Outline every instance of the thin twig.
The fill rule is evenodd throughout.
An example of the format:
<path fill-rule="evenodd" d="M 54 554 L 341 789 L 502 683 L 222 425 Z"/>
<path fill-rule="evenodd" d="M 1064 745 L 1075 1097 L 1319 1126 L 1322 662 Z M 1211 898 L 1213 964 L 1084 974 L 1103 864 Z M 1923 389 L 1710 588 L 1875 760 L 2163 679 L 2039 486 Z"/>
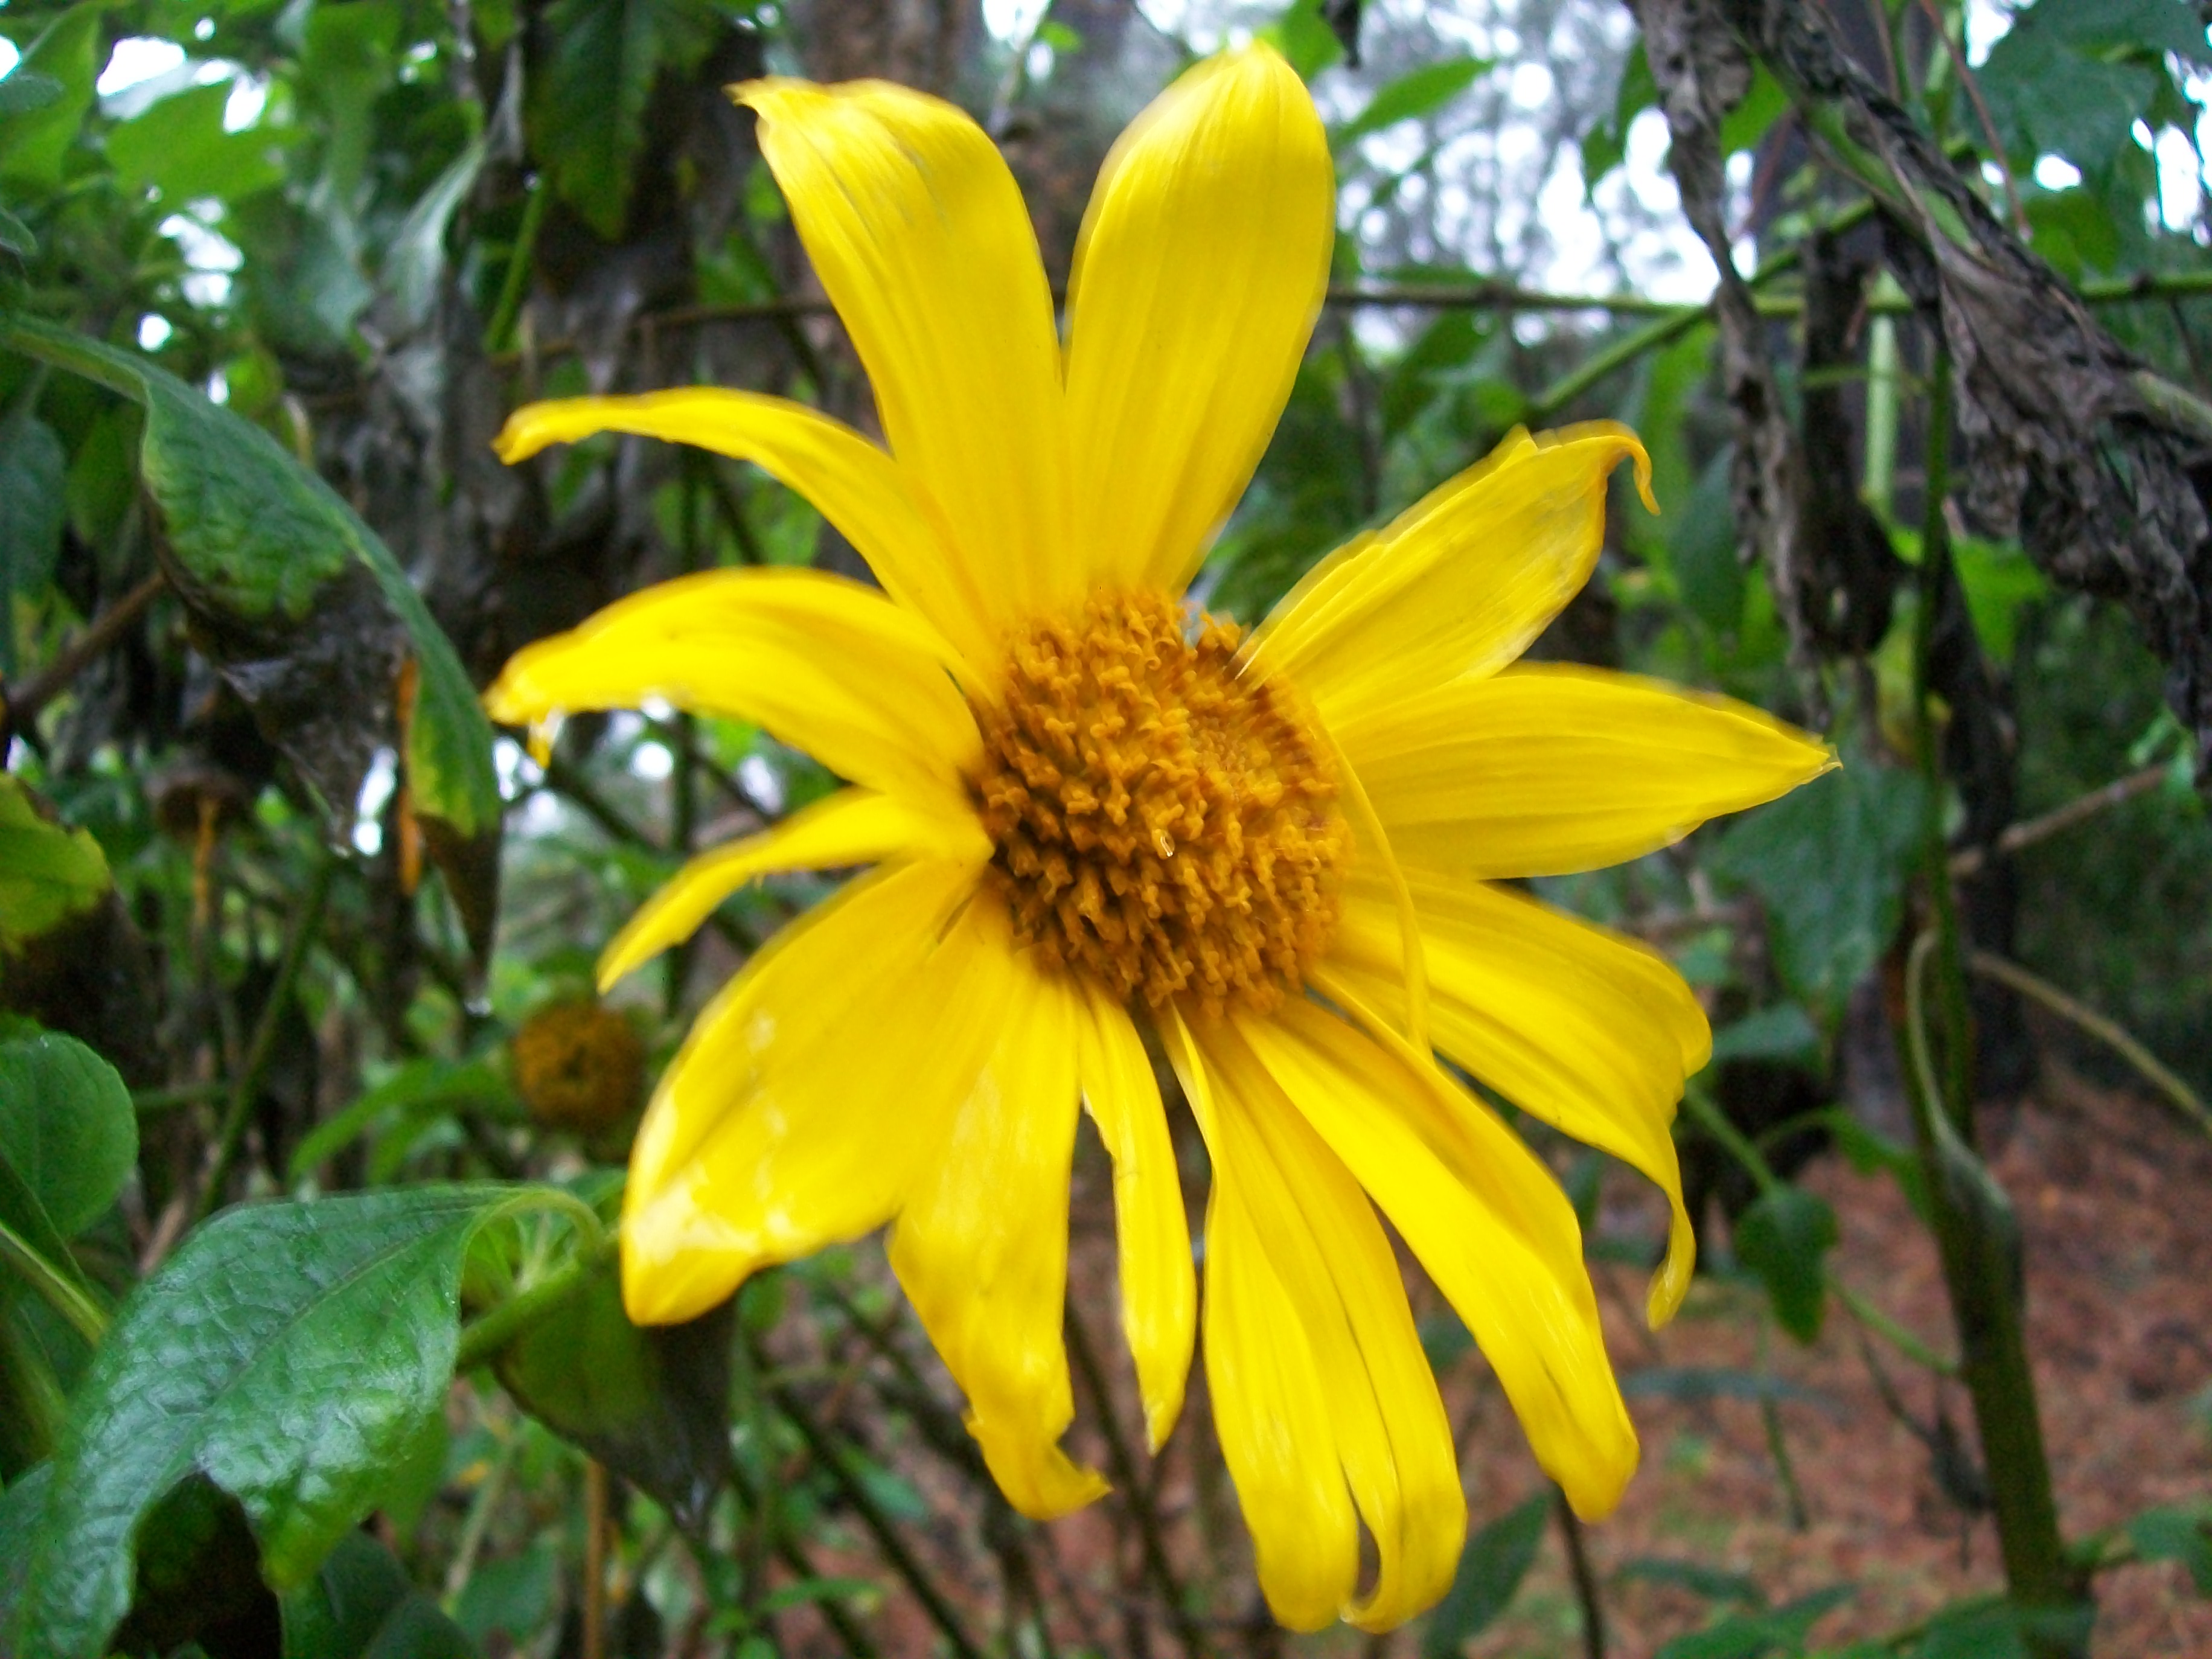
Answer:
<path fill-rule="evenodd" d="M 586 1458 L 584 1486 L 586 1530 L 581 1642 L 581 1659 L 605 1659 L 606 1571 L 609 1527 L 607 1471 L 595 1458 Z"/>
<path fill-rule="evenodd" d="M 1998 137 L 1991 114 L 1958 42 L 1953 39 L 1935 0 L 1919 0 L 1946 51 L 1976 113 L 1992 159 L 1998 168 L 2015 231 L 2023 243 L 2031 240 L 2031 230 L 2010 166 Z"/>
<path fill-rule="evenodd" d="M 958 1615 L 908 1547 L 872 1492 L 848 1464 L 828 1431 L 794 1391 L 779 1388 L 771 1394 L 776 1406 L 796 1427 L 816 1462 L 826 1472 L 873 1539 L 886 1562 L 906 1583 L 959 1659 L 982 1659 L 981 1650 L 968 1633 Z"/>
<path fill-rule="evenodd" d="M 310 943 L 317 929 L 337 863 L 337 855 L 325 848 L 321 851 L 295 917 L 249 1045 L 237 1074 L 219 1131 L 214 1159 L 194 1206 L 194 1221 L 204 1220 L 220 1201 L 236 1161 L 246 1120 L 272 1060 L 278 1031 Z"/>
<path fill-rule="evenodd" d="M 1679 337 L 1710 313 L 1710 304 L 1662 301 L 1644 295 L 1555 292 L 1530 289 L 1509 282 L 1473 276 L 1463 282 L 1370 282 L 1334 286 L 1325 297 L 1328 307 L 1342 309 L 1462 310 L 1571 314 L 1578 313 L 1652 319 L 1651 330 L 1626 337 L 1607 351 L 1614 367 Z M 630 328 L 667 331 L 747 322 L 773 322 L 787 326 L 804 318 L 835 316 L 834 307 L 823 297 L 798 296 L 759 301 L 679 307 L 639 315 Z M 2105 305 L 2212 293 L 2212 271 L 2151 272 L 2082 283 L 2075 291 L 2088 305 Z M 580 340 L 564 337 L 532 344 L 526 355 L 532 364 L 573 355 L 582 348 Z M 1803 302 L 1795 295 L 1769 295 L 1758 302 L 1761 314 L 1781 318 L 1801 313 Z M 1796 266 L 1795 250 L 1785 251 L 1747 280 L 1757 289 Z M 1831 228 L 1845 229 L 1872 212 L 1871 203 L 1859 203 L 1838 216 Z M 493 355 L 489 361 L 500 367 L 526 368 L 526 352 L 511 350 Z M 1910 301 L 1900 296 L 1872 303 L 1869 310 L 1901 313 L 1911 309 Z"/>
<path fill-rule="evenodd" d="M 1140 1479 L 1136 1462 L 1113 1406 L 1103 1371 L 1081 1320 L 1072 1307 L 1066 1321 L 1068 1350 L 1095 1402 L 1115 1480 L 1125 1494 L 1127 1510 L 1138 1528 L 1144 1565 L 1186 1656 L 1200 1659 L 1212 1650 L 1186 1604 L 1183 1589 L 1175 1575 L 1150 1487 Z"/>
<path fill-rule="evenodd" d="M 19 690 L 0 690 L 0 751 L 11 737 L 27 730 L 45 705 L 68 686 L 82 669 L 106 652 L 139 617 L 167 585 L 167 576 L 158 568 L 92 620 L 59 653 L 52 663 Z"/>
<path fill-rule="evenodd" d="M 2038 817 L 2010 824 L 1996 837 L 1993 844 L 1997 856 L 2006 856 L 2058 835 L 2116 806 L 2154 789 L 2171 772 L 2166 763 L 2148 766 L 2104 786 Z M 1961 878 L 1975 874 L 1990 858 L 1989 846 L 1978 845 L 1963 848 L 1951 856 L 1948 866 L 1952 877 Z"/>
<path fill-rule="evenodd" d="M 2124 1028 L 2010 960 L 1986 951 L 1972 951 L 1968 960 L 1972 969 L 2030 999 L 2109 1046 L 2182 1113 L 2212 1134 L 2212 1109 Z"/>

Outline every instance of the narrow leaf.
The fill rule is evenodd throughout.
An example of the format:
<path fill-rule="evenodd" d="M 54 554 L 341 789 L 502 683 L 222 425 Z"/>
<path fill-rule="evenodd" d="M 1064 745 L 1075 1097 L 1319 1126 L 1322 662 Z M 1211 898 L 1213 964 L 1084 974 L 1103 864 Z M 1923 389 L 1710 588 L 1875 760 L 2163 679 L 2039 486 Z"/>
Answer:
<path fill-rule="evenodd" d="M 1452 1587 L 1429 1620 L 1420 1639 L 1421 1659 L 1446 1659 L 1460 1652 L 1465 1644 L 1488 1626 L 1507 1608 L 1534 1559 L 1554 1498 L 1549 1492 L 1540 1492 L 1477 1531 L 1467 1542 Z"/>

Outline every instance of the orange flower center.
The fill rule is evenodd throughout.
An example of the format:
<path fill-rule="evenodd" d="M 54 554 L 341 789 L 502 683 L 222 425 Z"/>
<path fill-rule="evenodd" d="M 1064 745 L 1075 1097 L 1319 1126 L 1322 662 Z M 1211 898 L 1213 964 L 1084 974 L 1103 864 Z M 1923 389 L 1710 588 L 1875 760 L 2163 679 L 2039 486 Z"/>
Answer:
<path fill-rule="evenodd" d="M 1297 989 L 1335 932 L 1339 875 L 1351 852 L 1332 762 L 1307 718 L 1279 686 L 1239 678 L 1237 628 L 1205 617 L 1193 641 L 1175 604 L 1162 594 L 1136 592 L 1094 595 L 1077 617 L 1030 623 L 1012 638 L 998 702 L 976 707 L 986 757 L 973 787 L 982 822 L 996 846 L 991 877 L 1007 903 L 1018 939 L 1050 964 L 1079 970 L 1121 1000 L 1139 995 L 1154 1007 L 1188 994 L 1212 1016 L 1233 1005 L 1263 1012 Z"/>

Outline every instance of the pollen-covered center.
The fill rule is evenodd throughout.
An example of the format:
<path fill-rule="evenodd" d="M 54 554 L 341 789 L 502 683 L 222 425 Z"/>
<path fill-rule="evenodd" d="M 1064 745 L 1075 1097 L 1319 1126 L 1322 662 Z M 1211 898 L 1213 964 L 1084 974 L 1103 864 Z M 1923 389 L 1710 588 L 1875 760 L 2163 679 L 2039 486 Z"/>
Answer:
<path fill-rule="evenodd" d="M 991 876 L 1006 899 L 1018 936 L 1051 964 L 1074 967 L 1124 1000 L 1136 994 L 1155 1007 L 1187 993 L 1211 1014 L 1233 1005 L 1264 1011 L 1298 988 L 1335 931 L 1338 872 L 1349 855 L 1350 834 L 1337 808 L 1334 769 L 1307 720 L 1280 689 L 1238 678 L 1236 628 L 1207 619 L 1193 641 L 1171 600 L 1152 593 L 1096 595 L 1077 617 L 1031 623 L 1013 638 L 998 702 L 977 707 L 985 758 L 975 786 L 981 820 L 997 847 Z"/>

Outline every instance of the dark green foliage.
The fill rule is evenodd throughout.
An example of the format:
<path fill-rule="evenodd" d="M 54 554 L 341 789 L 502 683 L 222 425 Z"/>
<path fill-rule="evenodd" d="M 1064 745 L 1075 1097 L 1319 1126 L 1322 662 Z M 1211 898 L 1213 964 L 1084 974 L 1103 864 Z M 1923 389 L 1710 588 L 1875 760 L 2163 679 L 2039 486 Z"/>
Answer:
<path fill-rule="evenodd" d="M 1920 842 L 1926 792 L 1919 778 L 1871 761 L 1847 759 L 1844 767 L 1745 817 L 1720 841 L 1710 860 L 1716 875 L 1757 892 L 1772 923 L 1777 966 L 1791 992 L 1832 1012 L 1887 950 L 1898 926 L 1911 854 Z"/>
<path fill-rule="evenodd" d="M 1819 1337 L 1826 1306 L 1826 1255 L 1838 1240 L 1838 1225 L 1832 1209 L 1824 1200 L 1800 1188 L 1781 1184 L 1765 1192 L 1735 1220 L 1731 1241 L 1739 1261 L 1765 1283 L 1778 1323 L 1801 1342 L 1810 1343 Z"/>
<path fill-rule="evenodd" d="M 593 1275 L 584 1289 L 502 1353 L 497 1368 L 501 1382 L 540 1420 L 652 1494 L 690 1532 L 701 1531 L 729 1470 L 728 1408 L 733 1308 L 728 1302 L 684 1326 L 640 1329 L 626 1317 L 612 1266 Z"/>
<path fill-rule="evenodd" d="M 1430 1619 L 1421 1636 L 1422 1659 L 1448 1659 L 1492 1623 L 1511 1601 L 1535 1558 L 1556 1500 L 1549 1491 L 1538 1492 L 1510 1511 L 1482 1526 L 1468 1538 L 1451 1589 Z"/>
<path fill-rule="evenodd" d="M 392 1464 L 442 1397 L 453 1365 L 462 1266 L 478 1228 L 514 1196 L 504 1188 L 464 1187 L 392 1191 L 233 1210 L 198 1232 L 123 1305 L 76 1398 L 27 1576 L 15 1637 L 22 1659 L 95 1658 L 129 1605 L 138 1522 L 182 1480 L 201 1474 L 242 1503 L 258 1538 L 264 1577 L 282 1589 L 304 1583 L 383 1492 Z"/>

